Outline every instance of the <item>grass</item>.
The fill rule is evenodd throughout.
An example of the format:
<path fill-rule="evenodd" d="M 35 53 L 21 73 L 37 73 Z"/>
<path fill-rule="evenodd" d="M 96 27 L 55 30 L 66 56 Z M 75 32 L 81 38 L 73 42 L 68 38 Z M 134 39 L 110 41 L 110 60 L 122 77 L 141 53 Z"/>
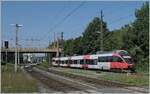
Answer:
<path fill-rule="evenodd" d="M 7 69 L 6 71 L 5 66 L 0 67 L 2 68 L 1 77 L 1 92 L 4 93 L 28 93 L 37 92 L 37 87 L 36 80 L 30 78 L 30 80 L 23 71 L 19 68 L 18 69 L 18 70 L 15 74 L 14 70 L 13 65 L 8 65 Z"/>
<path fill-rule="evenodd" d="M 149 73 L 147 72 L 139 72 L 136 74 L 126 75 L 128 74 L 120 74 L 116 73 L 112 74 L 114 73 L 104 72 L 102 71 L 99 73 L 96 73 L 96 69 L 95 71 L 90 70 L 76 69 L 69 69 L 69 68 L 67 69 L 61 68 L 62 71 L 70 73 L 76 73 L 80 74 L 87 75 L 95 76 L 97 74 L 97 77 L 100 79 L 112 81 L 114 81 L 127 84 L 130 85 L 137 86 L 148 87 L 149 83 Z"/>
<path fill-rule="evenodd" d="M 136 86 L 147 87 L 149 86 L 149 76 L 144 74 L 138 74 L 128 75 L 122 74 L 114 75 L 104 74 L 106 75 L 102 75 L 100 79 L 108 80 L 113 81 L 115 81 L 123 83 L 130 85 Z"/>
<path fill-rule="evenodd" d="M 46 62 L 43 62 L 37 65 L 36 67 L 40 68 L 41 69 L 46 70 L 50 67 L 49 63 L 45 61 Z"/>
<path fill-rule="evenodd" d="M 129 75 L 123 74 L 114 73 L 114 75 L 112 72 L 112 74 L 108 72 L 104 72 L 102 71 L 99 73 L 97 73 L 96 72 L 96 69 L 95 71 L 91 70 L 76 69 L 68 68 L 62 68 L 58 67 L 58 70 L 60 70 L 67 73 L 78 74 L 83 75 L 87 75 L 96 76 L 96 75 L 97 74 L 98 79 L 99 78 L 100 79 L 106 80 L 119 82 L 124 83 L 130 85 L 136 86 L 147 87 L 149 86 L 149 72 L 147 71 L 145 71 L 141 72 L 143 71 L 138 71 L 138 73 L 137 74 L 133 74 Z M 44 70 L 48 70 L 46 69 L 49 68 L 49 64 L 46 62 L 44 62 L 39 65 L 37 67 Z"/>

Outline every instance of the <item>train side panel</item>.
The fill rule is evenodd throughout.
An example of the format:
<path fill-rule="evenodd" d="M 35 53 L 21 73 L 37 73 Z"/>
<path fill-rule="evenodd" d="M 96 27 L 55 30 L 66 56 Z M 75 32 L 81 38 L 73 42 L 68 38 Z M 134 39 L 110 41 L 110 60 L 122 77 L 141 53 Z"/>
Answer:
<path fill-rule="evenodd" d="M 109 62 L 98 62 L 98 65 L 96 65 L 100 68 L 98 69 L 101 69 L 104 70 L 102 69 L 106 70 L 110 70 L 111 66 L 111 63 Z"/>

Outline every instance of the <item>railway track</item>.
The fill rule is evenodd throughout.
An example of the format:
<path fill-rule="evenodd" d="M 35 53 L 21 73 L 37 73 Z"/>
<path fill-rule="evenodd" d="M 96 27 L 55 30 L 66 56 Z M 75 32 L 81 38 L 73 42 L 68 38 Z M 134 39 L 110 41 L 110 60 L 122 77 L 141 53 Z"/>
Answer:
<path fill-rule="evenodd" d="M 71 78 L 75 80 L 78 80 L 84 82 L 91 83 L 91 85 L 92 85 L 99 88 L 107 88 L 111 87 L 122 88 L 130 90 L 137 92 L 144 93 L 148 93 L 148 91 L 140 89 L 140 90 L 136 88 L 135 90 L 135 88 L 131 88 L 131 87 L 135 87 L 134 86 L 121 83 L 116 82 L 108 81 L 103 80 L 91 77 L 88 77 L 75 74 L 72 74 L 61 71 L 56 70 L 49 68 L 48 70 L 49 72 L 57 74 L 63 76 Z"/>
<path fill-rule="evenodd" d="M 91 78 L 79 75 L 73 74 L 68 73 L 54 70 L 49 69 L 48 71 L 52 73 L 67 77 L 77 80 L 84 81 L 82 82 L 87 82 L 93 84 L 97 86 L 109 87 L 113 87 L 111 86 L 116 87 L 124 87 L 128 85 L 118 83 L 114 83 L 109 81 L 100 80 L 100 79 Z"/>
<path fill-rule="evenodd" d="M 98 79 L 91 78 L 79 75 L 70 74 L 68 73 L 62 72 L 52 69 L 47 69 L 47 71 L 45 71 L 35 67 L 30 67 L 26 68 L 26 70 L 30 75 L 37 79 L 42 83 L 46 85 L 54 92 L 59 92 L 68 93 L 72 92 L 72 93 L 76 92 L 81 93 L 95 93 L 99 92 L 104 93 L 149 93 L 147 92 L 146 92 L 125 88 L 129 86 L 127 85 L 126 85 L 118 83 L 114 83 L 107 81 L 105 81 Z"/>
<path fill-rule="evenodd" d="M 56 93 L 60 92 L 64 93 L 68 93 L 72 92 L 72 93 L 76 92 L 81 93 L 86 93 L 97 92 L 96 89 L 98 88 L 93 88 L 89 86 L 87 86 L 84 84 L 78 83 L 72 80 L 64 78 L 54 74 L 43 71 L 36 68 L 31 68 L 32 67 L 24 69 L 33 77 L 36 78 L 36 79 L 50 88 L 52 92 L 56 92 Z"/>

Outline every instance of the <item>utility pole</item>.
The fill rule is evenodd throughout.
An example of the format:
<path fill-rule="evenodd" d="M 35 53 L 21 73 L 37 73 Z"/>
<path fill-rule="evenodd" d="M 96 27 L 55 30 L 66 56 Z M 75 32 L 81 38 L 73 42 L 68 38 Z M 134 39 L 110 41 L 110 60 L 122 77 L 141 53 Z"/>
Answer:
<path fill-rule="evenodd" d="M 64 56 L 63 45 L 64 47 L 63 43 L 63 39 L 64 35 L 63 37 L 63 32 L 61 32 L 61 56 Z"/>
<path fill-rule="evenodd" d="M 19 28 L 23 26 L 24 25 L 14 24 L 10 24 L 16 27 L 16 43 L 15 56 L 15 67 L 14 65 L 15 69 L 15 72 L 17 72 L 17 61 L 20 61 L 18 59 L 18 34 Z M 18 62 L 18 63 L 19 63 L 20 62 Z"/>
<path fill-rule="evenodd" d="M 54 48 L 56 48 L 56 36 L 54 31 Z"/>
<path fill-rule="evenodd" d="M 1 62 L 3 62 L 3 55 L 1 53 Z M 1 40 L 2 42 L 2 50 L 3 48 L 3 40 Z"/>
<path fill-rule="evenodd" d="M 101 9 L 101 34 L 100 32 L 101 40 L 101 44 L 100 49 L 102 53 L 103 51 L 103 11 Z"/>
<path fill-rule="evenodd" d="M 59 57 L 59 37 L 57 33 L 57 50 L 56 57 Z"/>
<path fill-rule="evenodd" d="M 20 47 L 22 45 L 18 45 L 18 64 L 20 64 L 20 53 L 19 55 Z"/>

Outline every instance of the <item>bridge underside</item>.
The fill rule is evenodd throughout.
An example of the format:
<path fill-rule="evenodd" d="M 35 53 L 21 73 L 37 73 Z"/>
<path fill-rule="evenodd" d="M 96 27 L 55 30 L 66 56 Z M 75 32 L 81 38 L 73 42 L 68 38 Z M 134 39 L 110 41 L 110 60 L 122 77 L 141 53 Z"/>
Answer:
<path fill-rule="evenodd" d="M 14 63 L 15 61 L 15 52 L 8 52 L 7 55 L 6 55 L 6 52 L 1 52 L 1 62 L 5 62 L 6 60 L 6 56 L 7 56 L 7 62 L 10 63 Z M 45 53 L 46 56 L 44 57 L 48 59 L 45 60 L 50 61 L 51 61 L 52 57 L 56 57 L 56 52 L 54 53 L 55 52 L 47 53 L 49 52 Z M 28 53 L 30 52 L 26 52 L 20 52 L 19 55 L 19 59 L 20 63 L 23 63 L 23 55 L 24 53 Z M 35 52 L 34 53 L 38 53 L 39 53 L 39 52 Z M 34 52 L 32 52 L 29 53 L 32 53 L 33 53 Z M 44 52 L 40 52 L 41 53 L 42 53 Z"/>
<path fill-rule="evenodd" d="M 18 52 L 23 53 L 54 53 L 61 52 L 61 49 L 51 48 L 52 49 L 48 48 L 20 48 L 19 47 Z M 14 48 L 10 48 L 6 49 L 2 48 L 1 51 L 2 52 L 7 52 L 5 51 L 10 52 L 15 52 L 16 49 Z"/>
<path fill-rule="evenodd" d="M 23 54 L 26 53 L 45 53 L 47 58 L 49 58 L 49 59 L 53 57 L 57 57 L 55 56 L 62 54 L 60 53 L 61 49 L 51 48 L 19 48 L 18 50 L 19 54 L 20 62 L 22 62 Z M 1 59 L 3 61 L 1 62 L 6 61 L 6 54 L 7 56 L 7 61 L 10 62 L 14 62 L 15 58 L 15 50 L 17 49 L 13 48 L 9 48 L 7 49 L 1 48 Z M 7 55 L 6 53 L 7 51 Z"/>

